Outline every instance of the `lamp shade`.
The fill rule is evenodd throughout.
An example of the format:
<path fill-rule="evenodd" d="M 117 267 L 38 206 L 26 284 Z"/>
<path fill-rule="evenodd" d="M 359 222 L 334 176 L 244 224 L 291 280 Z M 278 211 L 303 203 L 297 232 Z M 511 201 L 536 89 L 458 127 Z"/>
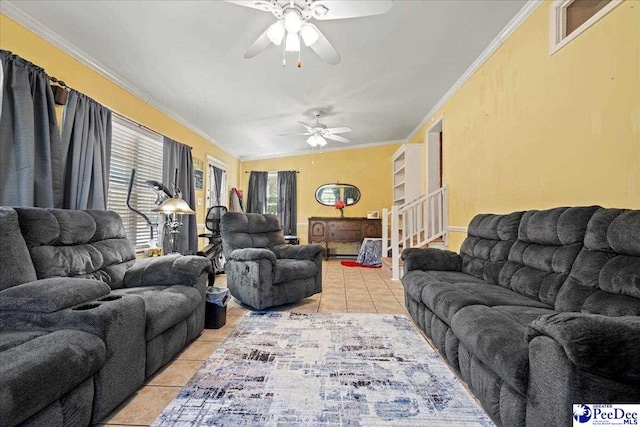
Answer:
<path fill-rule="evenodd" d="M 177 213 L 178 214 L 195 215 L 196 214 L 183 199 L 174 197 L 175 198 L 170 198 L 161 203 L 155 210 L 156 211 L 161 212 L 167 214 Z"/>

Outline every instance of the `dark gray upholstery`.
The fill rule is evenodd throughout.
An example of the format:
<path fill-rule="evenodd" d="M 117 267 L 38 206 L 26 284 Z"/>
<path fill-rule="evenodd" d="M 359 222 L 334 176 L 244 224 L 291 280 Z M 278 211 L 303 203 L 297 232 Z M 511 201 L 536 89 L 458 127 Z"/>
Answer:
<path fill-rule="evenodd" d="M 0 344 L 0 348 L 17 348 L 43 341 L 42 332 L 71 330 L 100 340 L 107 351 L 94 372 L 77 371 L 80 376 L 73 388 L 41 405 L 40 410 L 27 421 L 35 425 L 52 425 L 61 421 L 65 425 L 87 425 L 89 420 L 73 418 L 74 405 L 86 405 L 88 400 L 90 421 L 95 424 L 141 386 L 145 379 L 170 360 L 201 332 L 204 326 L 205 290 L 211 263 L 201 257 L 172 255 L 158 258 L 136 260 L 134 248 L 127 239 L 120 217 L 115 212 L 30 208 L 0 208 L 0 243 L 11 250 L 3 251 L 0 278 L 0 331 L 10 344 Z M 54 380 L 64 384 L 64 374 L 52 369 Z M 90 356 L 78 349 L 78 357 Z"/>
<path fill-rule="evenodd" d="M 221 232 L 226 262 L 227 285 L 232 295 L 242 302 L 258 310 L 266 308 L 295 302 L 322 291 L 322 245 L 286 245 L 277 217 L 273 215 L 251 214 L 228 212 L 221 219 Z"/>
<path fill-rule="evenodd" d="M 37 279 L 35 268 L 31 262 L 25 262 L 29 257 L 29 252 L 19 227 L 18 216 L 14 209 L 7 207 L 0 207 L 0 247 L 3 248 L 0 252 L 0 291 L 24 283 L 31 282 Z"/>
<path fill-rule="evenodd" d="M 0 421 L 2 425 L 14 425 L 24 421 L 52 403 L 57 402 L 74 389 L 82 384 L 103 366 L 106 356 L 106 348 L 104 342 L 96 336 L 85 332 L 66 330 L 51 332 L 0 332 L 0 361 Z M 91 415 L 91 405 L 84 404 L 76 409 L 85 425 L 89 422 Z M 73 425 L 72 421 L 62 419 L 64 425 Z M 93 386 L 89 390 L 92 397 Z"/>
<path fill-rule="evenodd" d="M 593 207 L 559 208 L 506 215 L 479 215 L 472 220 L 460 255 L 448 251 L 406 250 L 403 281 L 407 309 L 418 325 L 423 330 L 454 369 L 458 371 L 497 425 L 562 426 L 570 421 L 572 402 L 637 402 L 640 398 L 640 238 L 640 211 Z"/>

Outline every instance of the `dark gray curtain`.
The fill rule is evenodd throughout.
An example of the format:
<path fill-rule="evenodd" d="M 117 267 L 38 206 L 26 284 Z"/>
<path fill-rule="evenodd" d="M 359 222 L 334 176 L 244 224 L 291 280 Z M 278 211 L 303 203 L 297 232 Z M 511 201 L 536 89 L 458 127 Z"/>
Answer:
<path fill-rule="evenodd" d="M 64 167 L 64 196 L 63 207 L 69 209 L 91 209 L 106 210 L 107 204 L 111 150 L 112 124 L 112 114 L 110 110 L 88 97 L 71 89 L 64 112 L 62 137 L 63 155 L 66 160 Z"/>
<path fill-rule="evenodd" d="M 297 235 L 297 171 L 279 171 L 277 179 L 278 191 L 278 217 L 284 235 Z"/>
<path fill-rule="evenodd" d="M 221 205 L 223 204 L 223 200 L 221 199 L 222 179 L 224 172 L 222 169 L 209 165 L 212 169 L 213 178 L 214 182 L 214 198 L 212 206 Z"/>
<path fill-rule="evenodd" d="M 173 140 L 164 136 L 163 165 L 163 183 L 173 191 L 174 178 L 176 169 L 178 169 L 178 186 L 182 193 L 182 199 L 186 201 L 193 211 L 196 209 L 195 198 L 195 185 L 192 154 L 191 153 L 191 147 Z M 197 235 L 197 223 L 195 215 L 182 215 L 183 226 L 181 227 L 177 247 L 179 252 L 183 254 L 196 254 L 198 242 Z M 169 253 L 168 242 L 169 239 L 164 239 L 163 244 L 164 253 Z"/>
<path fill-rule="evenodd" d="M 352 199 L 353 200 L 352 204 L 353 203 L 357 202 L 358 198 L 358 192 L 355 188 L 351 187 L 345 187 L 344 190 L 344 200 L 343 200 L 347 205 L 348 199 Z"/>
<path fill-rule="evenodd" d="M 60 134 L 56 118 L 53 95 L 50 85 L 50 79 L 43 69 L 7 51 L 0 50 L 0 58 L 3 70 L 2 104 L 0 120 L 0 205 L 16 206 L 61 207 L 63 200 L 63 163 Z"/>
<path fill-rule="evenodd" d="M 266 203 L 268 172 L 256 171 L 252 171 L 250 174 L 247 199 L 247 213 L 259 213 L 264 214 L 266 211 Z"/>

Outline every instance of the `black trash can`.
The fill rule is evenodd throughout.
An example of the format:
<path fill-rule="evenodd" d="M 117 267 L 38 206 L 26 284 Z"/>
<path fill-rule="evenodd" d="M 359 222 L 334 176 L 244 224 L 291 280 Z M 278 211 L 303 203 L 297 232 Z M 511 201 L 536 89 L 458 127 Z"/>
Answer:
<path fill-rule="evenodd" d="M 222 327 L 226 324 L 226 314 L 227 304 L 229 297 L 229 292 L 227 288 L 213 287 L 208 288 L 206 295 L 205 322 L 205 328 L 210 329 L 218 329 Z"/>

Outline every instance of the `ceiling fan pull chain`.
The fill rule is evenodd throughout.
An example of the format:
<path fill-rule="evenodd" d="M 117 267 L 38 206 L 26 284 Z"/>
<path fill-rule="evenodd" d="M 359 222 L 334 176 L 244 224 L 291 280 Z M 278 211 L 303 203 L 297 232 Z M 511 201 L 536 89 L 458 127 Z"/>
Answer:
<path fill-rule="evenodd" d="M 285 43 L 283 43 L 283 49 L 282 47 L 283 55 L 282 66 L 285 67 L 286 67 L 286 50 Z"/>
<path fill-rule="evenodd" d="M 301 68 L 302 64 L 301 59 L 301 50 L 303 49 L 299 49 L 298 52 L 298 56 L 297 67 L 300 68 Z M 298 33 L 298 35 L 298 40 L 300 37 Z"/>

